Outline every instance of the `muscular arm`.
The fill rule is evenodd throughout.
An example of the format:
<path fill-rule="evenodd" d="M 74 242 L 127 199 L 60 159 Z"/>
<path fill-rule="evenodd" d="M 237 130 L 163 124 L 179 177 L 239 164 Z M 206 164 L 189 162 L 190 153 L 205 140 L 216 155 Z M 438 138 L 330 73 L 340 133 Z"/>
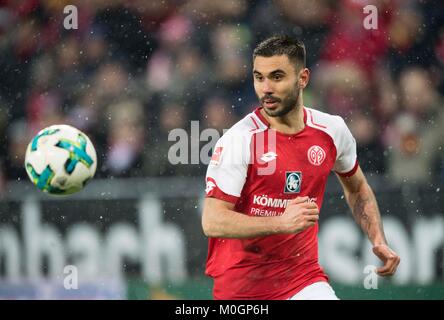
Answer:
<path fill-rule="evenodd" d="M 371 242 L 374 246 L 383 244 L 386 245 L 387 243 L 384 233 L 380 214 L 377 202 L 373 192 L 360 168 L 359 167 L 354 175 L 350 177 L 342 177 L 338 175 L 340 181 L 343 187 L 346 200 L 352 212 L 354 219 L 368 237 Z"/>
<path fill-rule="evenodd" d="M 250 238 L 281 233 L 298 233 L 313 225 L 318 221 L 319 215 L 319 211 L 316 204 L 308 202 L 308 197 L 298 197 L 290 202 L 282 216 L 264 217 L 250 216 L 234 211 L 234 204 L 214 198 L 205 198 L 202 220 L 202 225 L 204 233 L 207 237 L 230 238 Z"/>
<path fill-rule="evenodd" d="M 234 211 L 234 204 L 214 198 L 205 198 L 202 220 L 202 225 L 205 235 L 211 237 L 238 238 L 246 238 L 273 234 L 278 232 L 277 220 L 272 217 L 252 217 Z"/>
<path fill-rule="evenodd" d="M 342 177 L 337 175 L 343 187 L 346 200 L 352 212 L 354 219 L 358 223 L 373 245 L 373 252 L 384 262 L 384 266 L 377 269 L 378 274 L 382 276 L 390 276 L 394 274 L 400 262 L 399 256 L 392 250 L 388 247 L 377 202 L 373 192 L 360 168 L 359 167 L 355 174 L 350 177 Z"/>

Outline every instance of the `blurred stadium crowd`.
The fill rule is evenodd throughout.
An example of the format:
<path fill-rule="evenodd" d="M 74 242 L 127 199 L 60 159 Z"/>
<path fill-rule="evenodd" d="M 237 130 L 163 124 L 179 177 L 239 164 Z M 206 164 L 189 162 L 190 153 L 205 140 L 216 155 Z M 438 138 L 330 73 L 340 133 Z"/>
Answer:
<path fill-rule="evenodd" d="M 305 42 L 308 53 L 307 62 L 311 72 L 311 81 L 305 93 L 304 105 L 344 116 L 357 141 L 360 165 L 366 172 L 386 175 L 394 183 L 426 183 L 438 177 L 444 180 L 444 1 L 340 0 L 238 0 L 234 1 L 184 0 L 145 1 L 97 0 L 69 1 L 43 0 L 0 0 L 0 179 L 4 187 L 7 180 L 23 179 L 26 175 L 23 164 L 26 146 L 33 135 L 46 126 L 59 123 L 71 124 L 87 133 L 95 144 L 99 159 L 97 177 L 116 177 L 204 175 L 206 165 L 173 165 L 168 162 L 168 149 L 174 142 L 168 141 L 168 133 L 175 128 L 190 130 L 191 120 L 200 120 L 200 130 L 207 128 L 227 129 L 258 104 L 253 88 L 251 70 L 251 54 L 256 43 L 273 34 L 285 33 L 299 37 Z M 78 30 L 65 30 L 63 26 L 63 7 L 69 4 L 77 5 L 79 15 Z M 378 30 L 366 30 L 363 26 L 363 7 L 370 2 L 378 7 Z"/>

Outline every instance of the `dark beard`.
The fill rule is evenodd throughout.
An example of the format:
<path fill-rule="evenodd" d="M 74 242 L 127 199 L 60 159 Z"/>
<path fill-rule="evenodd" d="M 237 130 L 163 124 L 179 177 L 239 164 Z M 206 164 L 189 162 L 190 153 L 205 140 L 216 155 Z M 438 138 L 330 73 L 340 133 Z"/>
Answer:
<path fill-rule="evenodd" d="M 264 96 L 260 101 L 264 111 L 266 112 L 268 116 L 273 117 L 282 117 L 286 115 L 291 111 L 297 108 L 297 102 L 299 95 L 299 90 L 295 90 L 282 101 L 279 100 L 267 95 Z M 281 107 L 274 110 L 269 110 L 265 107 L 264 106 L 264 102 L 263 100 L 267 99 L 271 99 L 269 98 L 277 100 L 281 105 Z"/>

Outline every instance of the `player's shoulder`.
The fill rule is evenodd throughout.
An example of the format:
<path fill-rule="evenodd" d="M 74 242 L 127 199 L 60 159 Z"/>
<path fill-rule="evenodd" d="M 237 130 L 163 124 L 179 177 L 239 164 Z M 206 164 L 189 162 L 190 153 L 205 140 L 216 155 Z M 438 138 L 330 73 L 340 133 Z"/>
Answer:
<path fill-rule="evenodd" d="M 348 145 L 352 145 L 355 143 L 353 137 L 344 120 L 341 116 L 337 115 L 333 115 L 322 111 L 310 108 L 305 108 L 307 115 L 307 125 L 315 129 L 320 130 L 329 135 L 332 139 L 337 149 L 344 149 Z"/>
<path fill-rule="evenodd" d="M 346 125 L 344 120 L 340 115 L 335 115 L 312 108 L 305 107 L 307 114 L 307 124 L 312 127 L 319 128 L 334 130 L 342 129 Z"/>
<path fill-rule="evenodd" d="M 341 116 L 337 115 L 329 114 L 329 113 L 314 109 L 305 107 L 307 115 L 306 123 L 308 126 L 326 133 L 333 138 L 334 142 L 341 137 L 348 134 L 349 130 L 344 120 Z"/>
<path fill-rule="evenodd" d="M 236 123 L 224 133 L 222 137 L 223 139 L 242 138 L 247 140 L 251 139 L 252 135 L 258 132 L 266 130 L 268 126 L 264 124 L 254 111 L 249 113 Z"/>

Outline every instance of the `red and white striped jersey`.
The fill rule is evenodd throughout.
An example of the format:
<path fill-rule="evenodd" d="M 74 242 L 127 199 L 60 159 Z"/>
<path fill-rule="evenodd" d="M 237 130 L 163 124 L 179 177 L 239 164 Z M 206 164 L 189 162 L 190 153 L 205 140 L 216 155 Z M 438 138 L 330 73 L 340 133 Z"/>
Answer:
<path fill-rule="evenodd" d="M 297 134 L 284 134 L 270 128 L 269 124 L 258 108 L 238 122 L 223 135 L 216 144 L 213 155 L 207 170 L 206 183 L 206 196 L 235 203 L 235 211 L 252 216 L 273 216 L 282 215 L 289 201 L 299 196 L 307 196 L 321 208 L 328 175 L 332 170 L 341 175 L 349 176 L 354 174 L 358 166 L 356 158 L 356 145 L 355 140 L 341 117 L 303 107 L 305 128 Z M 281 234 L 245 239 L 210 238 L 205 272 L 215 280 L 213 294 L 215 299 L 287 299 L 314 282 L 329 280 L 318 262 L 318 224 L 296 234 Z"/>

